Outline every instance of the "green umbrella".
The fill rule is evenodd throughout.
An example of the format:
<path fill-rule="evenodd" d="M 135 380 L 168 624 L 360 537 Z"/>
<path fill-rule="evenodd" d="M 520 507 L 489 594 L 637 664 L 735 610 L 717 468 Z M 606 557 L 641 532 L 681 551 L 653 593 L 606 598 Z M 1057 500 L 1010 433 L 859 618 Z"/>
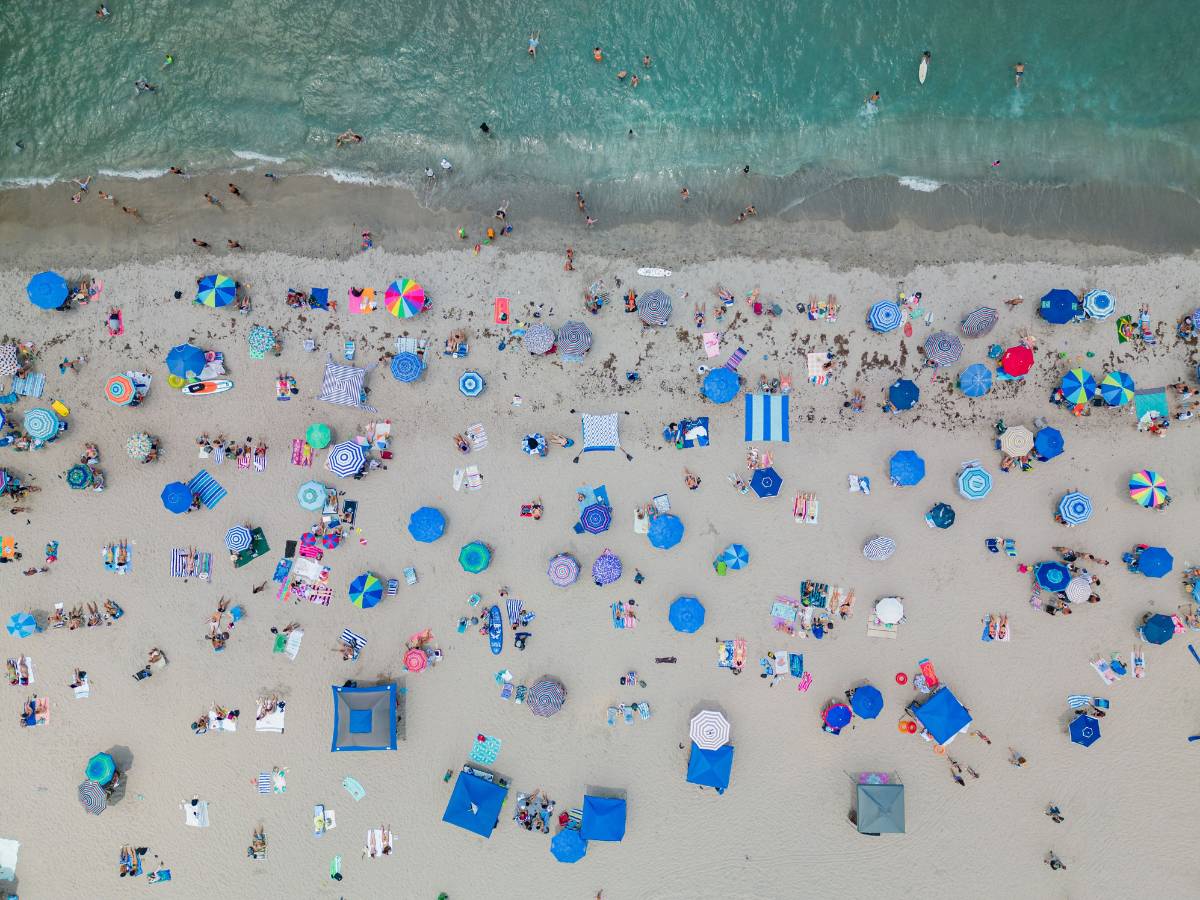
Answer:
<path fill-rule="evenodd" d="M 321 423 L 315 423 L 310 425 L 306 432 L 306 442 L 315 449 L 322 449 L 328 446 L 332 439 L 331 431 L 328 425 Z"/>
<path fill-rule="evenodd" d="M 461 547 L 459 561 L 463 569 L 469 573 L 477 574 L 485 570 L 490 565 L 492 550 L 485 544 L 477 540 Z"/>
<path fill-rule="evenodd" d="M 104 785 L 111 781 L 116 771 L 115 759 L 108 753 L 101 752 L 93 756 L 87 763 L 85 774 L 88 780 Z"/>
<path fill-rule="evenodd" d="M 66 480 L 68 484 L 72 489 L 81 490 L 85 489 L 93 483 L 93 474 L 91 469 L 85 465 L 79 464 L 75 464 L 66 472 Z"/>

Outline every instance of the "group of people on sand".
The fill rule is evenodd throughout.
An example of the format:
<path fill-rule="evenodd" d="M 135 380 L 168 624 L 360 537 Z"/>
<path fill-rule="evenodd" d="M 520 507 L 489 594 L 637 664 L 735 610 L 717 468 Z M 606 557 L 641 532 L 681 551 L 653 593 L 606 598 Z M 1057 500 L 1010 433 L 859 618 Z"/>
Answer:
<path fill-rule="evenodd" d="M 89 628 L 111 624 L 123 616 L 123 609 L 114 600 L 108 599 L 103 602 L 103 612 L 94 600 L 82 605 L 77 605 L 66 611 L 59 606 L 48 618 L 47 623 L 50 628 L 66 627 L 72 631 L 85 626 Z"/>
<path fill-rule="evenodd" d="M 209 711 L 201 714 L 196 721 L 190 723 L 190 727 L 194 734 L 199 735 L 206 734 L 210 726 L 210 721 L 215 720 L 218 724 L 226 720 L 235 724 L 240 714 L 240 710 L 226 708 L 214 703 Z"/>
<path fill-rule="evenodd" d="M 241 618 L 240 607 L 235 607 L 230 616 L 230 621 L 227 628 L 224 623 L 224 617 L 230 610 L 230 600 L 222 597 L 219 602 L 215 612 L 211 615 L 208 624 L 208 632 L 205 636 L 205 640 L 209 641 L 214 652 L 222 651 L 230 637 L 231 632 Z"/>
<path fill-rule="evenodd" d="M 513 816 L 513 821 L 527 831 L 535 831 L 549 835 L 551 831 L 551 823 L 556 803 L 547 796 L 540 787 L 527 797 L 523 796 L 519 798 Z"/>
<path fill-rule="evenodd" d="M 194 440 L 201 449 L 201 458 L 211 457 L 218 466 L 228 457 L 235 460 L 239 469 L 254 468 L 259 471 L 265 471 L 268 447 L 265 441 L 259 440 L 256 444 L 249 435 L 243 443 L 232 439 L 227 440 L 223 433 L 211 440 L 205 431 Z"/>

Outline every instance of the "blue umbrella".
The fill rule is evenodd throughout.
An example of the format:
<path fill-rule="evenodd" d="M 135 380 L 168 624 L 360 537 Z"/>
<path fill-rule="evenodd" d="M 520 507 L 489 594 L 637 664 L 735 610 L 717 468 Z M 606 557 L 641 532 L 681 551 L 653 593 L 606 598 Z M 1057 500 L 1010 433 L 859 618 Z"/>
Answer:
<path fill-rule="evenodd" d="M 939 529 L 947 529 L 952 526 L 956 517 L 953 507 L 943 502 L 935 505 L 926 515 L 926 520 Z"/>
<path fill-rule="evenodd" d="M 1090 290 L 1083 297 L 1083 310 L 1090 318 L 1105 319 L 1111 316 L 1115 311 L 1115 301 L 1107 291 L 1101 290 Z"/>
<path fill-rule="evenodd" d="M 902 313 L 898 304 L 891 300 L 881 300 L 872 305 L 868 311 L 867 322 L 872 329 L 878 332 L 889 332 L 900 326 L 902 319 Z"/>
<path fill-rule="evenodd" d="M 543 434 L 537 433 L 524 435 L 521 445 L 521 449 L 527 454 L 533 456 L 545 456 L 546 440 Z"/>
<path fill-rule="evenodd" d="M 27 294 L 32 304 L 41 309 L 60 309 L 66 301 L 69 291 L 68 284 L 62 276 L 54 272 L 46 271 L 37 274 L 32 277 L 27 286 Z"/>
<path fill-rule="evenodd" d="M 226 545 L 229 550 L 234 553 L 240 553 L 251 548 L 253 544 L 253 536 L 249 528 L 243 525 L 238 525 L 229 529 L 226 535 L 225 540 Z"/>
<path fill-rule="evenodd" d="M 1044 320 L 1057 325 L 1068 323 L 1079 317 L 1082 313 L 1082 306 L 1074 293 L 1065 289 L 1053 289 L 1041 298 L 1039 306 L 1039 313 Z"/>
<path fill-rule="evenodd" d="M 326 468 L 335 475 L 339 477 L 354 476 L 361 471 L 366 461 L 366 451 L 363 445 L 351 440 L 341 442 L 330 448 L 326 461 Z"/>
<path fill-rule="evenodd" d="M 684 525 L 679 517 L 671 514 L 661 514 L 653 517 L 648 530 L 648 538 L 651 545 L 659 549 L 669 549 L 679 543 L 685 531 Z"/>
<path fill-rule="evenodd" d="M 1060 431 L 1052 427 L 1047 426 L 1040 429 L 1034 436 L 1034 449 L 1037 455 L 1047 461 L 1062 454 L 1064 447 L 1064 440 Z"/>
<path fill-rule="evenodd" d="M 163 505 L 167 510 L 177 514 L 185 512 L 191 507 L 193 500 L 193 493 L 186 483 L 176 481 L 167 484 L 160 495 Z"/>
<path fill-rule="evenodd" d="M 1078 715 L 1071 723 L 1069 729 L 1072 743 L 1078 744 L 1084 747 L 1089 747 L 1100 739 L 1101 735 L 1099 719 L 1089 715 Z"/>
<path fill-rule="evenodd" d="M 1107 373 L 1100 382 L 1099 389 L 1100 393 L 1107 405 L 1115 407 L 1123 405 L 1133 399 L 1136 388 L 1135 383 L 1130 375 L 1122 371 L 1115 371 Z"/>
<path fill-rule="evenodd" d="M 917 402 L 920 396 L 919 387 L 910 379 L 899 379 L 888 388 L 888 399 L 892 406 L 901 411 L 911 409 Z"/>
<path fill-rule="evenodd" d="M 978 363 L 968 366 L 959 376 L 959 387 L 967 397 L 978 397 L 986 394 L 991 390 L 993 377 L 990 369 L 983 364 Z"/>
<path fill-rule="evenodd" d="M 382 600 L 384 593 L 384 586 L 382 581 L 370 571 L 356 577 L 352 582 L 349 588 L 349 597 L 352 604 L 362 609 L 370 609 L 377 605 Z"/>
<path fill-rule="evenodd" d="M 782 483 L 782 479 L 773 467 L 769 467 L 762 469 L 756 470 L 751 480 L 751 487 L 760 498 L 770 498 L 778 496 Z"/>
<path fill-rule="evenodd" d="M 1136 571 L 1147 577 L 1154 578 L 1160 578 L 1170 573 L 1173 567 L 1173 556 L 1163 547 L 1152 546 L 1142 551 L 1138 557 Z"/>
<path fill-rule="evenodd" d="M 1071 526 L 1085 523 L 1092 515 L 1092 502 L 1090 498 L 1078 491 L 1073 491 L 1066 494 L 1061 498 L 1058 509 L 1059 514 L 1064 524 Z"/>
<path fill-rule="evenodd" d="M 855 689 L 851 696 L 850 704 L 854 713 L 865 719 L 875 719 L 883 709 L 883 698 L 881 692 L 875 687 L 871 685 L 864 685 Z"/>
<path fill-rule="evenodd" d="M 740 388 L 739 378 L 735 372 L 723 367 L 718 367 L 709 371 L 704 378 L 702 389 L 703 395 L 714 403 L 722 404 L 733 400 Z"/>
<path fill-rule="evenodd" d="M 420 508 L 411 514 L 407 528 L 414 540 L 425 543 L 432 543 L 441 537 L 444 533 L 446 524 L 444 515 L 436 508 L 426 506 Z"/>
<path fill-rule="evenodd" d="M 592 534 L 599 534 L 608 530 L 611 525 L 612 517 L 612 509 L 602 503 L 597 502 L 589 505 L 582 510 L 580 516 L 580 523 L 585 531 Z"/>
<path fill-rule="evenodd" d="M 550 851 L 556 860 L 563 863 L 574 863 L 586 856 L 588 842 L 583 839 L 579 830 L 572 828 L 564 828 L 550 842 Z"/>
<path fill-rule="evenodd" d="M 826 708 L 822 715 L 823 720 L 829 727 L 839 729 L 849 725 L 853 715 L 851 708 L 844 703 L 833 704 Z"/>
<path fill-rule="evenodd" d="M 918 484 L 925 476 L 925 462 L 914 450 L 902 450 L 894 454 L 890 461 L 889 468 L 890 478 L 896 486 L 912 486 Z"/>
<path fill-rule="evenodd" d="M 57 416 L 50 410 L 43 407 L 35 407 L 26 411 L 23 420 L 23 429 L 29 437 L 35 440 L 50 440 L 57 435 L 61 427 Z"/>
<path fill-rule="evenodd" d="M 718 559 L 725 564 L 728 569 L 739 569 L 745 567 L 749 561 L 749 554 L 747 549 L 743 545 L 734 543 L 729 545 L 721 554 Z"/>
<path fill-rule="evenodd" d="M 1154 614 L 1139 628 L 1142 638 L 1149 643 L 1159 645 L 1164 644 L 1174 636 L 1175 630 L 1175 625 L 1172 617 L 1164 614 Z"/>
<path fill-rule="evenodd" d="M 673 628 L 678 632 L 685 633 L 695 633 L 704 624 L 705 616 L 705 608 L 696 597 L 680 596 L 670 606 L 668 619 Z"/>
<path fill-rule="evenodd" d="M 991 489 L 993 483 L 991 475 L 986 470 L 979 466 L 967 466 L 960 474 L 958 481 L 959 490 L 961 495 L 970 500 L 980 500 L 987 496 Z"/>
<path fill-rule="evenodd" d="M 597 586 L 603 586 L 614 582 L 619 579 L 622 573 L 622 566 L 620 558 L 606 549 L 595 561 L 592 568 L 593 579 Z"/>
<path fill-rule="evenodd" d="M 166 358 L 166 363 L 169 373 L 185 380 L 198 378 L 206 364 L 205 351 L 189 344 L 175 346 L 168 354 Z"/>
<path fill-rule="evenodd" d="M 1033 574 L 1036 582 L 1043 589 L 1056 592 L 1064 591 L 1072 576 L 1068 567 L 1061 562 L 1051 561 L 1038 563 L 1034 568 Z"/>
<path fill-rule="evenodd" d="M 424 364 L 420 357 L 415 353 L 404 351 L 393 357 L 390 367 L 394 379 L 400 382 L 409 383 L 417 381 L 423 372 Z"/>
<path fill-rule="evenodd" d="M 485 381 L 480 373 L 473 371 L 467 371 L 459 378 L 459 390 L 464 396 L 471 397 L 477 397 L 482 393 L 485 387 Z"/>
<path fill-rule="evenodd" d="M 29 612 L 18 612 L 11 616 L 6 627 L 9 634 L 21 638 L 25 638 L 40 631 L 36 619 Z"/>
<path fill-rule="evenodd" d="M 1097 392 L 1097 384 L 1094 377 L 1084 369 L 1076 368 L 1068 371 L 1063 377 L 1061 384 L 1061 389 L 1067 402 L 1073 405 L 1088 403 Z"/>

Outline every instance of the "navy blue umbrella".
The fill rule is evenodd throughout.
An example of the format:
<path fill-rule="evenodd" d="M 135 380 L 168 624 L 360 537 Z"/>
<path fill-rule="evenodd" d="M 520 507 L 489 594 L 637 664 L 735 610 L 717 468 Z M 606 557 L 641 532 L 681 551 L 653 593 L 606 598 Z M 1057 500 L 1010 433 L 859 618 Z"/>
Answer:
<path fill-rule="evenodd" d="M 1140 630 L 1143 639 L 1150 643 L 1158 645 L 1164 644 L 1174 636 L 1175 626 L 1173 617 L 1163 614 L 1154 614 L 1142 626 Z"/>
<path fill-rule="evenodd" d="M 1064 446 L 1064 440 L 1060 431 L 1052 427 L 1047 426 L 1040 429 L 1034 436 L 1034 448 L 1038 456 L 1048 460 L 1062 454 Z"/>
<path fill-rule="evenodd" d="M 1077 296 L 1071 291 L 1064 289 L 1053 289 L 1041 298 L 1039 306 L 1039 313 L 1042 318 L 1052 324 L 1065 324 L 1074 320 L 1082 315 L 1082 305 Z"/>
<path fill-rule="evenodd" d="M 1147 577 L 1154 578 L 1160 578 L 1169 573 L 1173 567 L 1173 557 L 1164 547 L 1148 547 L 1139 554 L 1137 562 L 1137 571 Z"/>
<path fill-rule="evenodd" d="M 896 409 L 901 411 L 911 409 L 917 402 L 920 396 L 919 387 L 910 379 L 899 379 L 889 387 L 888 396 L 889 401 Z"/>
<path fill-rule="evenodd" d="M 854 713 L 865 719 L 872 719 L 878 717 L 883 708 L 883 698 L 881 692 L 875 687 L 871 685 L 863 685 L 853 691 L 850 702 L 851 707 Z"/>
<path fill-rule="evenodd" d="M 1101 735 L 1099 719 L 1089 715 L 1079 715 L 1071 722 L 1069 730 L 1072 742 L 1088 748 L 1100 739 Z"/>

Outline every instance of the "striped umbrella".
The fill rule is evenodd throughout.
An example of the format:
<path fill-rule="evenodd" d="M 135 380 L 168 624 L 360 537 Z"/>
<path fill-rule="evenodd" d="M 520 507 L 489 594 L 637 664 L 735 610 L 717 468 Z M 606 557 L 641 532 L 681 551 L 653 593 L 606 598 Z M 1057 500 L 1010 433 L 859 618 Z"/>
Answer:
<path fill-rule="evenodd" d="M 1033 575 L 1038 586 L 1046 590 L 1058 592 L 1065 590 L 1072 577 L 1070 570 L 1065 564 L 1055 561 L 1038 563 L 1034 568 Z"/>
<path fill-rule="evenodd" d="M 385 292 L 385 308 L 389 313 L 398 318 L 407 318 L 415 316 L 426 307 L 426 298 L 422 286 L 410 279 L 404 278 L 390 283 Z"/>
<path fill-rule="evenodd" d="M 362 609 L 369 609 L 375 606 L 381 601 L 384 594 L 384 583 L 372 573 L 368 572 L 360 575 L 353 580 L 349 588 L 349 600 L 355 606 Z"/>
<path fill-rule="evenodd" d="M 672 303 L 670 297 L 663 291 L 656 288 L 641 295 L 637 299 L 637 308 L 639 316 L 645 324 L 663 326 L 668 322 L 672 309 Z"/>
<path fill-rule="evenodd" d="M 1132 401 L 1135 391 L 1135 384 L 1133 378 L 1123 371 L 1114 371 L 1106 374 L 1100 383 L 1099 390 L 1102 397 L 1107 404 L 1112 407 L 1121 406 Z"/>
<path fill-rule="evenodd" d="M 547 573 L 552 584 L 561 587 L 567 587 L 575 583 L 578 578 L 580 571 L 579 563 L 574 557 L 567 553 L 560 553 L 552 558 L 549 562 Z"/>
<path fill-rule="evenodd" d="M 150 436 L 145 433 L 138 433 L 130 436 L 128 440 L 126 448 L 129 456 L 136 461 L 143 461 L 148 458 L 152 448 L 152 442 Z"/>
<path fill-rule="evenodd" d="M 885 333 L 894 330 L 900 326 L 902 319 L 901 309 L 897 303 L 891 300 L 881 300 L 872 305 L 868 311 L 867 322 L 872 329 L 878 332 Z"/>
<path fill-rule="evenodd" d="M 417 648 L 410 648 L 405 653 L 403 659 L 403 663 L 406 670 L 413 673 L 417 673 L 424 670 L 428 664 L 428 655 L 424 650 Z"/>
<path fill-rule="evenodd" d="M 20 366 L 18 350 L 17 346 L 12 344 L 0 345 L 0 376 L 14 374 L 20 370 Z"/>
<path fill-rule="evenodd" d="M 393 357 L 390 367 L 393 378 L 401 383 L 412 383 L 419 379 L 424 369 L 424 363 L 418 355 L 411 352 L 405 351 L 397 354 Z"/>
<path fill-rule="evenodd" d="M 530 686 L 526 698 L 526 703 L 533 714 L 542 717 L 550 717 L 562 708 L 566 695 L 565 689 L 561 683 L 555 679 L 548 677 L 543 677 Z"/>
<path fill-rule="evenodd" d="M 114 759 L 109 753 L 101 752 L 90 758 L 85 768 L 85 778 L 102 786 L 109 783 L 116 774 L 116 764 Z"/>
<path fill-rule="evenodd" d="M 491 561 L 492 552 L 489 546 L 478 540 L 465 545 L 460 549 L 459 560 L 461 566 L 468 573 L 477 574 L 487 569 Z"/>
<path fill-rule="evenodd" d="M 1089 317 L 1097 319 L 1106 319 L 1115 313 L 1115 302 L 1113 298 L 1106 290 L 1093 290 L 1086 293 L 1083 298 L 1083 305 L 1084 311 Z"/>
<path fill-rule="evenodd" d="M 1086 602 L 1092 592 L 1091 587 L 1092 583 L 1090 577 L 1081 575 L 1074 577 L 1068 582 L 1064 591 L 1068 602 L 1075 603 L 1079 603 Z"/>
<path fill-rule="evenodd" d="M 959 377 L 959 387 L 967 397 L 979 397 L 988 393 L 992 386 L 993 379 L 991 371 L 987 366 L 976 362 L 963 370 Z"/>
<path fill-rule="evenodd" d="M 897 546 L 894 540 L 888 537 L 882 536 L 876 536 L 867 542 L 863 548 L 863 554 L 868 560 L 879 561 L 885 560 L 891 557 L 896 550 Z"/>
<path fill-rule="evenodd" d="M 608 530 L 611 525 L 612 517 L 612 509 L 601 503 L 594 503 L 587 506 L 581 511 L 580 522 L 585 531 L 592 534 L 599 534 Z"/>
<path fill-rule="evenodd" d="M 107 801 L 103 788 L 95 782 L 90 780 L 85 780 L 78 788 L 78 797 L 85 810 L 92 815 L 99 815 L 106 809 Z"/>
<path fill-rule="evenodd" d="M 268 326 L 256 325 L 250 331 L 247 337 L 250 358 L 262 359 L 267 351 L 271 350 L 275 342 L 275 333 Z"/>
<path fill-rule="evenodd" d="M 1096 392 L 1097 386 L 1094 377 L 1084 369 L 1074 368 L 1064 375 L 1061 385 L 1061 389 L 1067 402 L 1073 405 L 1087 404 Z"/>
<path fill-rule="evenodd" d="M 301 485 L 297 493 L 297 501 L 301 508 L 310 511 L 316 511 L 322 509 L 325 503 L 327 495 L 327 488 L 321 483 L 314 480 Z"/>
<path fill-rule="evenodd" d="M 546 442 L 544 435 L 537 433 L 525 435 L 522 440 L 521 447 L 526 454 L 533 456 L 541 456 L 545 454 Z"/>
<path fill-rule="evenodd" d="M 1072 526 L 1084 523 L 1091 517 L 1093 509 L 1091 499 L 1077 490 L 1065 494 L 1061 499 L 1057 510 L 1065 525 Z"/>
<path fill-rule="evenodd" d="M 225 537 L 225 543 L 227 548 L 234 553 L 240 553 L 251 548 L 253 541 L 253 536 L 250 529 L 243 525 L 238 525 L 230 528 Z"/>
<path fill-rule="evenodd" d="M 330 448 L 326 461 L 326 468 L 337 477 L 346 477 L 358 474 L 362 469 L 366 461 L 366 451 L 363 446 L 351 440 L 338 443 Z"/>
<path fill-rule="evenodd" d="M 78 490 L 83 490 L 90 486 L 93 482 L 93 472 L 88 466 L 81 464 L 75 464 L 66 472 L 66 482 L 71 489 Z"/>
<path fill-rule="evenodd" d="M 622 573 L 622 566 L 620 558 L 607 549 L 594 562 L 592 568 L 593 580 L 597 586 L 603 586 L 614 582 L 619 579 Z"/>
<path fill-rule="evenodd" d="M 11 616 L 6 626 L 7 632 L 11 635 L 21 638 L 25 638 L 40 631 L 35 617 L 31 614 L 27 612 L 18 612 Z"/>
<path fill-rule="evenodd" d="M 964 335 L 970 337 L 982 336 L 990 332 L 998 320 L 998 314 L 996 309 L 986 306 L 981 306 L 968 313 L 964 318 L 961 324 L 961 330 Z"/>
<path fill-rule="evenodd" d="M 582 356 L 592 347 L 592 335 L 589 329 L 581 322 L 572 320 L 565 323 L 559 328 L 557 338 L 559 351 L 565 355 Z"/>
<path fill-rule="evenodd" d="M 467 397 L 477 397 L 482 393 L 486 385 L 484 378 L 477 371 L 467 371 L 460 377 L 458 385 L 460 392 Z"/>
<path fill-rule="evenodd" d="M 314 449 L 322 449 L 328 446 L 332 439 L 331 431 L 328 425 L 321 423 L 313 423 L 307 428 L 305 436 L 305 440 L 308 445 Z"/>
<path fill-rule="evenodd" d="M 960 494 L 968 500 L 980 500 L 987 496 L 992 487 L 992 477 L 986 470 L 979 466 L 970 466 L 963 469 L 958 478 L 958 486 Z"/>
<path fill-rule="evenodd" d="M 729 722 L 720 711 L 712 710 L 702 710 L 691 719 L 689 727 L 689 736 L 694 743 L 703 750 L 716 750 L 728 743 L 730 739 L 731 727 Z"/>
<path fill-rule="evenodd" d="M 1146 508 L 1156 509 L 1163 506 L 1166 502 L 1168 497 L 1168 490 L 1166 482 L 1157 472 L 1150 470 L 1142 470 L 1132 474 L 1129 483 L 1129 492 L 1132 499 L 1140 505 Z"/>
<path fill-rule="evenodd" d="M 954 364 L 961 356 L 963 348 L 962 342 L 957 336 L 945 331 L 939 331 L 929 336 L 924 343 L 924 347 L 928 363 L 939 368 Z"/>
<path fill-rule="evenodd" d="M 747 549 L 743 545 L 734 543 L 729 545 L 721 554 L 718 559 L 725 564 L 728 569 L 739 569 L 748 565 L 749 559 L 749 554 Z"/>
<path fill-rule="evenodd" d="M 526 350 L 532 354 L 541 355 L 549 353 L 554 347 L 557 340 L 557 336 L 554 330 L 545 324 L 536 323 L 527 328 L 522 340 Z"/>
<path fill-rule="evenodd" d="M 1018 345 L 1005 350 L 1001 358 L 1001 369 L 1008 375 L 1014 377 L 1021 377 L 1028 373 L 1033 366 L 1034 358 L 1032 350 L 1022 345 Z"/>
<path fill-rule="evenodd" d="M 105 395 L 109 401 L 121 406 L 126 405 L 135 398 L 135 389 L 131 379 L 123 374 L 110 376 L 105 385 Z"/>
<path fill-rule="evenodd" d="M 1034 447 L 1034 437 L 1027 427 L 1021 426 L 1014 426 L 1007 429 L 1000 437 L 1001 450 L 1010 456 L 1019 457 L 1028 453 Z"/>
<path fill-rule="evenodd" d="M 236 299 L 237 284 L 235 280 L 225 275 L 215 274 L 204 276 L 198 283 L 198 290 L 195 301 L 198 304 L 213 308 L 220 308 L 228 305 Z"/>
<path fill-rule="evenodd" d="M 27 411 L 24 416 L 23 423 L 24 430 L 29 437 L 36 440 L 49 440 L 58 434 L 60 427 L 60 423 L 57 417 L 51 410 L 40 407 L 35 407 Z"/>

